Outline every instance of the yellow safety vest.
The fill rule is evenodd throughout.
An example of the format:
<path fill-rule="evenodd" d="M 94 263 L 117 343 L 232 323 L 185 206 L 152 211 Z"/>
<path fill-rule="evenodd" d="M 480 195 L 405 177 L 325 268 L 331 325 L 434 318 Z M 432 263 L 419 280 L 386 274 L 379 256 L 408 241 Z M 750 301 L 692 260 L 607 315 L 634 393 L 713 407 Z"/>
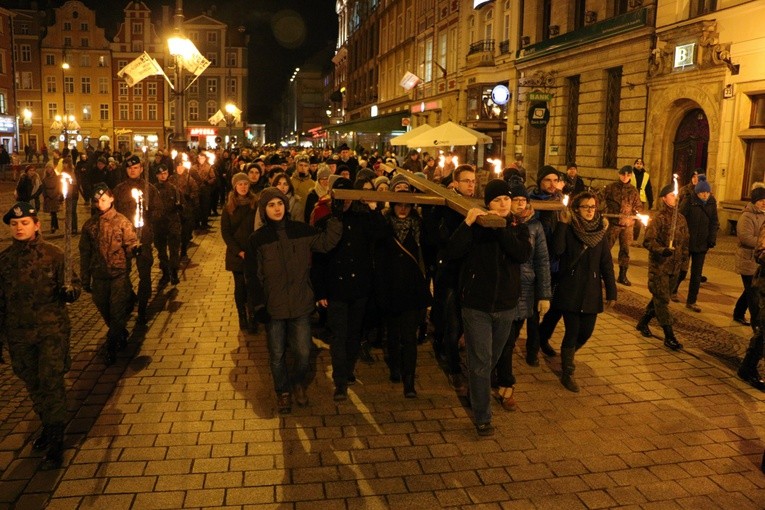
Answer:
<path fill-rule="evenodd" d="M 630 178 L 631 184 L 638 189 L 641 202 L 646 203 L 647 199 L 645 192 L 645 188 L 648 184 L 649 180 L 649 173 L 646 171 L 644 171 L 643 178 L 640 187 L 638 187 L 636 182 L 636 178 L 633 171 Z"/>

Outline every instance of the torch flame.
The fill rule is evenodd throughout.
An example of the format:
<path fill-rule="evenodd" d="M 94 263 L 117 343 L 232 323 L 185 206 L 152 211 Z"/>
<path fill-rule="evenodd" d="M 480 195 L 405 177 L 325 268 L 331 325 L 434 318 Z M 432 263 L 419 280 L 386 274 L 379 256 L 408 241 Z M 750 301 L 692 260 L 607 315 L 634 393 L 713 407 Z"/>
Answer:
<path fill-rule="evenodd" d="M 135 228 L 140 228 L 144 226 L 142 196 L 143 198 L 143 192 L 136 188 L 131 188 L 131 194 L 133 198 L 136 202 L 136 208 L 133 221 Z"/>
<path fill-rule="evenodd" d="M 72 178 L 67 172 L 62 172 L 61 177 L 62 193 L 65 200 L 68 195 L 69 186 L 74 182 Z"/>
<path fill-rule="evenodd" d="M 174 161 L 176 159 L 178 154 L 177 150 L 173 149 L 171 152 L 171 156 Z"/>
<path fill-rule="evenodd" d="M 649 221 L 649 215 L 645 214 L 638 214 L 636 215 L 639 221 L 645 226 L 647 226 Z"/>
<path fill-rule="evenodd" d="M 568 206 L 569 200 L 569 195 L 564 195 L 562 200 L 562 204 L 565 206 Z"/>
<path fill-rule="evenodd" d="M 673 174 L 674 190 L 673 192 L 676 197 L 679 195 L 678 182 L 678 176 L 677 174 Z"/>
<path fill-rule="evenodd" d="M 186 153 L 182 153 L 182 160 L 185 162 L 189 161 L 188 160 L 188 155 Z"/>
<path fill-rule="evenodd" d="M 458 155 L 457 157 L 456 155 L 452 157 L 452 162 L 455 167 L 459 166 L 459 162 Z"/>
<path fill-rule="evenodd" d="M 144 154 L 146 154 L 148 147 L 144 145 L 144 146 L 141 147 L 141 149 Z"/>
<path fill-rule="evenodd" d="M 501 178 L 502 170 L 502 164 L 500 159 L 498 158 L 494 159 L 490 158 L 487 158 L 487 162 L 493 165 L 493 170 L 496 175 L 497 178 Z"/>
<path fill-rule="evenodd" d="M 188 170 L 191 168 L 191 163 L 187 160 L 183 162 L 182 166 Z"/>
<path fill-rule="evenodd" d="M 445 157 L 442 153 L 439 157 L 439 161 L 438 166 L 443 169 L 445 165 Z"/>
<path fill-rule="evenodd" d="M 205 153 L 207 154 L 209 163 L 211 166 L 215 164 L 216 157 L 215 153 L 209 151 Z"/>

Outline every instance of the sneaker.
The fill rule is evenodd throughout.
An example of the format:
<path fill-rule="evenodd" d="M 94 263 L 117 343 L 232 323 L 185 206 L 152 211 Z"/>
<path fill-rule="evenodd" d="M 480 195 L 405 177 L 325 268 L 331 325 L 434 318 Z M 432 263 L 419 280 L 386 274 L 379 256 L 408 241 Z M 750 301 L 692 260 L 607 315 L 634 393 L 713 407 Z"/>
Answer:
<path fill-rule="evenodd" d="M 765 391 L 765 383 L 756 371 L 752 373 L 747 373 L 739 369 L 736 375 L 745 382 L 754 388 L 760 391 Z"/>
<path fill-rule="evenodd" d="M 277 406 L 279 414 L 289 414 L 291 411 L 291 397 L 290 393 L 284 393 L 278 394 L 277 401 Z"/>
<path fill-rule="evenodd" d="M 309 401 L 305 391 L 305 389 L 302 385 L 298 384 L 293 388 L 293 392 L 295 396 L 295 400 L 299 407 L 303 407 L 307 406 Z"/>
<path fill-rule="evenodd" d="M 494 428 L 491 423 L 483 423 L 476 426 L 476 430 L 479 436 L 485 437 L 494 435 Z"/>
<path fill-rule="evenodd" d="M 741 317 L 735 317 L 734 316 L 733 321 L 738 323 L 744 326 L 750 326 L 751 324 L 750 322 L 745 319 L 747 318 Z"/>
<path fill-rule="evenodd" d="M 497 401 L 505 411 L 516 411 L 516 402 L 513 397 L 514 390 L 514 386 L 510 387 L 500 387 L 496 390 L 492 389 L 492 393 Z"/>
<path fill-rule="evenodd" d="M 336 387 L 336 388 L 333 395 L 333 400 L 337 402 L 346 401 L 348 397 L 347 392 L 347 388 L 345 387 Z"/>
<path fill-rule="evenodd" d="M 697 313 L 700 313 L 702 310 L 697 304 L 693 303 L 687 303 L 685 307 Z"/>

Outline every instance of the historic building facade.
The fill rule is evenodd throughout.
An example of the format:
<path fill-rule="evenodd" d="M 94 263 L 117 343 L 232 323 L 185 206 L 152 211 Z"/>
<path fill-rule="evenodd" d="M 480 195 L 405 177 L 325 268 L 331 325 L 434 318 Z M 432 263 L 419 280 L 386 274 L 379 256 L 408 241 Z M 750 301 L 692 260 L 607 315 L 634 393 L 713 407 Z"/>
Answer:
<path fill-rule="evenodd" d="M 17 124 L 17 106 L 15 96 L 14 78 L 15 72 L 14 66 L 13 43 L 12 12 L 4 8 L 0 8 L 0 144 L 10 153 L 18 149 Z"/>
<path fill-rule="evenodd" d="M 19 146 L 22 150 L 28 146 L 33 151 L 38 152 L 46 138 L 42 102 L 41 57 L 40 47 L 41 33 L 43 26 L 42 11 L 14 9 L 13 14 L 13 38 L 17 121 L 19 133 Z"/>

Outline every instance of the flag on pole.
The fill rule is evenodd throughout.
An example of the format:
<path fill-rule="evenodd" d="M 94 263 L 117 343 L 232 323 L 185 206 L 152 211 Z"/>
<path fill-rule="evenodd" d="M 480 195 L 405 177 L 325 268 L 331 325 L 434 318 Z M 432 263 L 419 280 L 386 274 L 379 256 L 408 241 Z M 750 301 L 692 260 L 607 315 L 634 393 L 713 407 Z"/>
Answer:
<path fill-rule="evenodd" d="M 191 41 L 188 41 L 188 54 L 182 58 L 183 67 L 188 71 L 198 77 L 200 75 L 211 65 L 211 62 L 203 56 Z"/>
<path fill-rule="evenodd" d="M 225 120 L 224 114 L 222 113 L 220 109 L 219 108 L 215 114 L 208 119 L 208 122 L 212 125 L 217 125 L 221 122 Z"/>
<path fill-rule="evenodd" d="M 404 89 L 408 91 L 412 89 L 418 85 L 422 80 L 416 75 L 408 71 L 407 71 L 402 78 L 400 82 L 400 86 L 404 88 Z"/>
<path fill-rule="evenodd" d="M 129 63 L 116 74 L 120 78 L 124 78 L 127 84 L 131 87 L 148 77 L 156 75 L 163 75 L 167 79 L 164 72 L 158 62 L 147 53 L 143 52 L 139 57 Z"/>

